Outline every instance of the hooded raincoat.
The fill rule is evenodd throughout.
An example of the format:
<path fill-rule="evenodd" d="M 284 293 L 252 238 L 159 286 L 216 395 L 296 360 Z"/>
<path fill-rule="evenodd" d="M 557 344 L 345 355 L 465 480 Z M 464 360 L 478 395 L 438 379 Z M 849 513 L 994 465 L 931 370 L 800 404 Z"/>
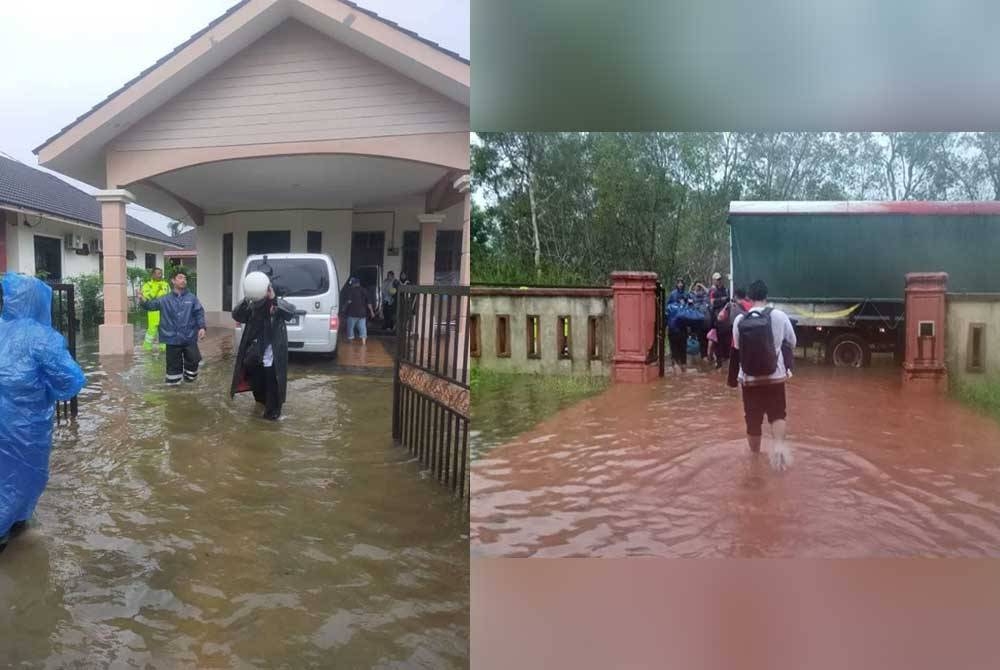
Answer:
<path fill-rule="evenodd" d="M 239 323 L 245 324 L 236 357 L 230 392 L 232 398 L 238 393 L 251 391 L 250 380 L 246 373 L 245 365 L 248 347 L 255 339 L 271 345 L 273 353 L 273 366 L 277 380 L 280 402 L 284 404 L 286 397 L 288 349 L 287 327 L 285 322 L 295 317 L 296 308 L 285 300 L 278 299 L 256 301 L 244 300 L 232 312 L 233 319 Z"/>
<path fill-rule="evenodd" d="M 0 316 L 0 538 L 6 535 L 15 523 L 29 520 L 48 479 L 55 402 L 72 399 L 86 383 L 84 373 L 68 351 L 65 339 L 51 325 L 52 288 L 36 278 L 18 274 L 6 274 L 2 279 L 3 307 Z"/>
<path fill-rule="evenodd" d="M 157 280 L 151 278 L 141 286 L 141 292 L 142 300 L 148 302 L 163 297 L 171 292 L 170 284 L 166 280 L 162 279 Z M 147 330 L 144 341 L 145 348 L 151 348 L 152 344 L 158 339 L 158 333 L 160 321 L 160 312 L 157 310 L 151 310 L 147 312 Z"/>

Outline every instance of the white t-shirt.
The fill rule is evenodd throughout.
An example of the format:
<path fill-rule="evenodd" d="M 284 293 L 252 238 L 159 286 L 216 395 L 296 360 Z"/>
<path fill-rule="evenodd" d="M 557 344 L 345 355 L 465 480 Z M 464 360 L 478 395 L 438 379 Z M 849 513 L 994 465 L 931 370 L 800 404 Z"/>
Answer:
<path fill-rule="evenodd" d="M 772 309 L 770 316 L 774 344 L 777 356 L 777 367 L 774 373 L 765 377 L 756 377 L 745 374 L 741 364 L 737 381 L 744 385 L 752 385 L 784 381 L 789 375 L 781 351 L 782 342 L 788 343 L 794 349 L 797 345 L 797 339 L 790 319 L 782 310 Z M 732 345 L 734 349 L 739 349 L 739 332 L 738 327 L 745 315 L 740 313 L 733 322 L 733 334 Z M 753 307 L 750 311 L 755 311 L 763 308 Z"/>

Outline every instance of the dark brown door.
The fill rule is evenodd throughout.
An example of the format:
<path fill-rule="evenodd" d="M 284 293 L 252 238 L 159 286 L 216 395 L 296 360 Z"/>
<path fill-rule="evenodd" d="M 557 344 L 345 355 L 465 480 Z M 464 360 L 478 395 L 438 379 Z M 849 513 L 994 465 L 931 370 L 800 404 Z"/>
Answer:
<path fill-rule="evenodd" d="M 458 285 L 460 276 L 462 231 L 450 230 L 438 230 L 436 238 L 435 271 L 435 284 L 444 285 Z"/>
<path fill-rule="evenodd" d="M 222 269 L 222 286 L 223 284 L 222 306 L 224 311 L 232 311 L 233 279 L 233 233 L 224 233 L 223 238 Z"/>
<path fill-rule="evenodd" d="M 322 253 L 322 231 L 307 231 L 307 253 Z"/>
<path fill-rule="evenodd" d="M 384 261 L 385 232 L 381 231 L 375 232 L 354 232 L 352 236 L 351 266 L 351 275 L 355 274 L 359 268 L 367 266 L 382 266 Z"/>
<path fill-rule="evenodd" d="M 419 277 L 420 247 L 420 235 L 419 231 L 405 231 L 403 234 L 403 244 L 401 269 L 406 275 L 410 282 L 416 284 Z"/>

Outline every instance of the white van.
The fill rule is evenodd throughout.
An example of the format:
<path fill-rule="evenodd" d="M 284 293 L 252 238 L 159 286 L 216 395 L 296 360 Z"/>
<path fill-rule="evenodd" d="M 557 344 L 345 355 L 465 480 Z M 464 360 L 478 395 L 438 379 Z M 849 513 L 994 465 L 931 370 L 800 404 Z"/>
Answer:
<path fill-rule="evenodd" d="M 286 300 L 296 308 L 296 318 L 287 323 L 288 342 L 289 350 L 330 354 L 336 351 L 339 326 L 339 281 L 335 263 L 329 255 L 306 253 L 278 253 L 248 256 L 238 286 L 237 304 L 243 300 L 243 278 L 251 272 L 260 271 L 269 276 L 277 296 Z M 235 330 L 235 346 L 239 347 L 243 326 L 238 324 Z"/>

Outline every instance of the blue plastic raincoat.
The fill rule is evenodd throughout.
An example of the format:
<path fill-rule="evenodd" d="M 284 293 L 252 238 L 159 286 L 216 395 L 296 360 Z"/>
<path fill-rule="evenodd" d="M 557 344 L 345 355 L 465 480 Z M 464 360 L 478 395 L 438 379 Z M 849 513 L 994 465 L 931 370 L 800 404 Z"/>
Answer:
<path fill-rule="evenodd" d="M 14 523 L 30 520 L 37 502 L 47 483 L 55 403 L 75 396 L 85 384 L 85 375 L 68 351 L 65 338 L 51 327 L 52 288 L 36 278 L 18 274 L 5 274 L 2 281 L 3 307 L 0 316 L 0 538 L 6 535 Z"/>

